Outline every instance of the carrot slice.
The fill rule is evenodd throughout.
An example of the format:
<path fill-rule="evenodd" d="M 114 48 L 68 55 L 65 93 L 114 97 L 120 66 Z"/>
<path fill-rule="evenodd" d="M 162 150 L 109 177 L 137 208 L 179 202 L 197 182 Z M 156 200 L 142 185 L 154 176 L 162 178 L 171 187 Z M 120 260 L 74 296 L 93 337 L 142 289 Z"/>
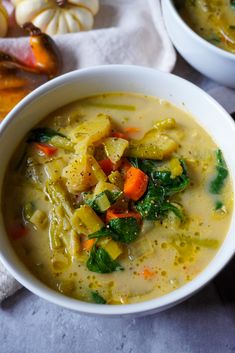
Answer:
<path fill-rule="evenodd" d="M 131 133 L 135 133 L 140 131 L 140 129 L 135 127 L 126 127 L 128 128 L 124 128 L 124 132 L 128 134 Z"/>
<path fill-rule="evenodd" d="M 144 277 L 144 279 L 150 279 L 155 275 L 154 270 L 153 272 L 150 268 L 146 267 L 145 267 L 142 273 Z"/>
<path fill-rule="evenodd" d="M 121 218 L 137 218 L 135 219 L 139 222 L 141 222 L 142 217 L 141 216 L 138 212 L 130 211 L 125 212 L 123 213 L 119 213 L 114 209 L 111 208 L 107 210 L 106 215 L 106 223 L 109 223 L 112 219 Z"/>
<path fill-rule="evenodd" d="M 127 170 L 124 185 L 124 194 L 133 200 L 136 201 L 144 194 L 147 188 L 148 182 L 148 176 L 142 171 L 138 168 L 136 168 L 132 166 Z"/>
<path fill-rule="evenodd" d="M 35 147 L 41 152 L 47 156 L 51 156 L 55 154 L 56 153 L 58 149 L 55 147 L 48 145 L 39 143 L 35 143 Z"/>
<path fill-rule="evenodd" d="M 85 240 L 82 242 L 82 246 L 83 250 L 88 251 L 90 251 L 93 246 L 95 242 L 95 239 L 87 239 L 89 240 Z"/>

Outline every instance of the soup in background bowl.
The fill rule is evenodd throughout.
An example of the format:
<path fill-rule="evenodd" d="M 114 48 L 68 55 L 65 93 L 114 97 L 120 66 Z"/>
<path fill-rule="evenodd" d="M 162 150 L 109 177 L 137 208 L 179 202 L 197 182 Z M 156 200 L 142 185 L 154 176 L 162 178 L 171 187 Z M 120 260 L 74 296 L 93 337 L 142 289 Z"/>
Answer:
<path fill-rule="evenodd" d="M 215 0 L 198 0 L 189 1 L 175 0 L 175 3 L 180 14 L 186 23 L 198 34 L 203 38 L 212 44 L 231 53 L 235 53 L 235 5 L 234 1 L 223 0 L 219 1 Z"/>
<path fill-rule="evenodd" d="M 107 315 L 133 315 L 151 313 L 165 309 L 183 300 L 207 283 L 226 263 L 231 257 L 235 249 L 233 232 L 235 225 L 233 216 L 234 172 L 235 168 L 232 149 L 234 142 L 234 124 L 227 114 L 216 102 L 195 86 L 175 76 L 144 68 L 124 66 L 109 66 L 89 69 L 71 73 L 52 81 L 36 90 L 13 110 L 1 127 L 0 136 L 2 168 L 0 172 L 2 212 L 1 219 L 0 258 L 7 268 L 23 285 L 42 297 L 67 308 L 87 313 Z"/>

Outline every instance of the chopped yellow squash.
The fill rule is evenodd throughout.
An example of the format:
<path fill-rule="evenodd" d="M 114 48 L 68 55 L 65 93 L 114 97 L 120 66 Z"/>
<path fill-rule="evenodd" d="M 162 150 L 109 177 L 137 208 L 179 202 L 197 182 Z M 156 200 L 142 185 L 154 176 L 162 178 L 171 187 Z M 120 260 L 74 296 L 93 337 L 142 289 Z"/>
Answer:
<path fill-rule="evenodd" d="M 80 220 L 81 224 L 86 228 L 86 234 L 91 234 L 98 231 L 99 230 L 103 227 L 104 227 L 104 223 L 103 222 L 97 215 L 90 206 L 86 205 L 82 205 L 79 209 L 76 210 L 74 214 L 73 219 L 74 221 L 74 217 Z"/>
<path fill-rule="evenodd" d="M 102 181 L 98 182 L 94 190 L 94 196 L 98 195 L 104 191 L 105 191 L 109 190 L 107 191 L 116 192 L 121 190 L 115 185 L 108 182 L 107 182 Z"/>
<path fill-rule="evenodd" d="M 170 157 L 171 154 L 177 150 L 178 144 L 171 138 L 165 134 L 160 133 L 157 129 L 152 129 L 144 135 L 144 137 L 140 140 L 131 140 L 128 148 L 126 152 L 126 156 L 132 157 L 152 159 L 161 160 Z"/>
<path fill-rule="evenodd" d="M 183 173 L 183 169 L 179 160 L 180 159 L 174 158 L 170 160 L 169 167 L 173 178 L 174 178 L 181 175 Z"/>
<path fill-rule="evenodd" d="M 118 162 L 120 160 L 129 144 L 127 140 L 121 138 L 113 137 L 107 137 L 103 142 L 104 148 L 105 146 L 105 151 L 107 155 L 108 158 L 114 163 Z"/>
<path fill-rule="evenodd" d="M 120 244 L 114 241 L 115 240 L 111 240 L 108 242 L 103 247 L 108 253 L 113 260 L 115 260 L 117 258 L 122 254 L 123 250 Z"/>
<path fill-rule="evenodd" d="M 44 168 L 45 172 L 47 176 L 50 180 L 55 181 L 61 178 L 61 173 L 65 165 L 65 163 L 63 159 L 61 158 L 59 159 L 55 159 L 47 163 L 45 163 Z"/>
<path fill-rule="evenodd" d="M 122 190 L 124 185 L 124 181 L 123 177 L 119 171 L 114 171 L 108 176 L 108 180 L 111 181 L 109 182 L 115 185 Z"/>

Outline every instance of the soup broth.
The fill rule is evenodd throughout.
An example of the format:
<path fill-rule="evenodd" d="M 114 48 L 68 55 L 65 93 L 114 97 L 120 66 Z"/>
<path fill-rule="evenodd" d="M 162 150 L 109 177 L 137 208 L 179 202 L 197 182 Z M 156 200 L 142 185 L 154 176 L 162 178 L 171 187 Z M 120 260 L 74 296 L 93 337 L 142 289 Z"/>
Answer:
<path fill-rule="evenodd" d="M 221 152 L 212 139 L 188 113 L 161 99 L 128 93 L 100 95 L 75 102 L 56 111 L 42 121 L 39 126 L 28 134 L 18 147 L 10 163 L 5 179 L 3 206 L 6 228 L 15 251 L 28 269 L 39 279 L 50 287 L 64 294 L 80 300 L 102 304 L 122 304 L 139 302 L 159 297 L 184 285 L 200 273 L 213 258 L 224 240 L 230 223 L 233 205 L 232 187 L 227 168 Z"/>
<path fill-rule="evenodd" d="M 234 1 L 224 0 L 176 0 L 175 2 L 183 19 L 193 30 L 203 38 L 222 49 L 235 53 L 235 5 Z"/>

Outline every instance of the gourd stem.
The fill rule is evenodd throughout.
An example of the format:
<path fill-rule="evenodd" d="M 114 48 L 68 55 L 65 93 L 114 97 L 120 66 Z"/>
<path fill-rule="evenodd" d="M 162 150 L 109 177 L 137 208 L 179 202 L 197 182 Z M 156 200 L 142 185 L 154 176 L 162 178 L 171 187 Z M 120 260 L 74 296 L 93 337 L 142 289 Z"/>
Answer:
<path fill-rule="evenodd" d="M 55 0 L 56 4 L 60 7 L 65 7 L 67 4 L 67 0 Z"/>
<path fill-rule="evenodd" d="M 29 32 L 31 36 L 38 36 L 42 34 L 41 30 L 38 27 L 34 26 L 34 24 L 30 22 L 28 22 L 23 25 L 23 29 Z"/>

